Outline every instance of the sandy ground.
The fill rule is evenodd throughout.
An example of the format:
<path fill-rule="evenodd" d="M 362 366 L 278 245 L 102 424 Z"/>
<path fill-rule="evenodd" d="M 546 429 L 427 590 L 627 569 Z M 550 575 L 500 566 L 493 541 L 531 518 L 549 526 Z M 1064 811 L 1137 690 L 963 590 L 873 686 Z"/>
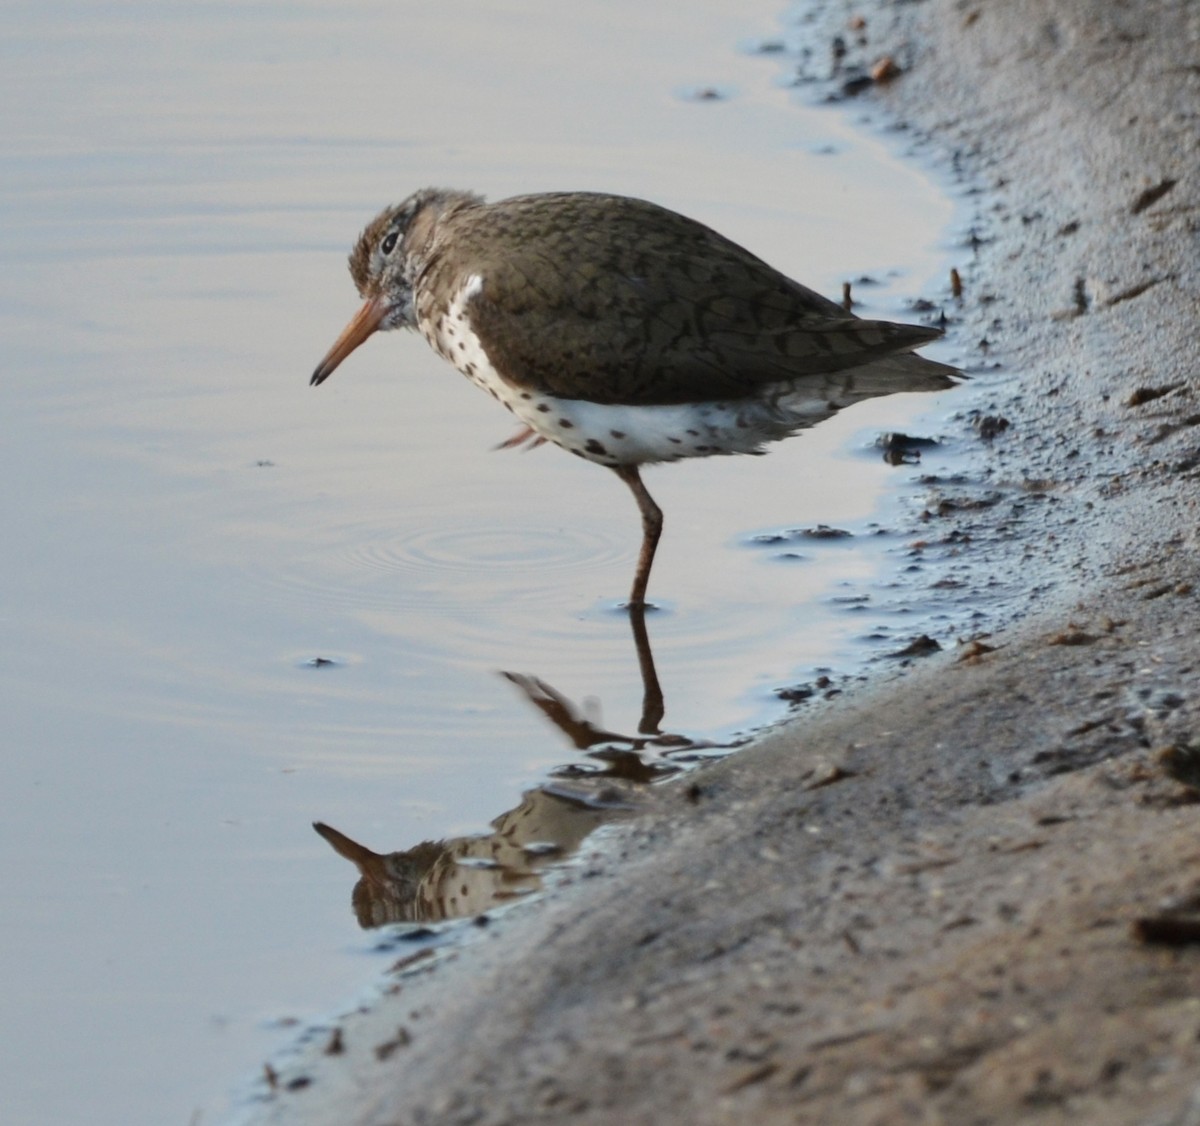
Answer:
<path fill-rule="evenodd" d="M 1195 530 L 1200 466 L 1200 403 L 1195 376 L 1200 202 L 1200 7 L 1188 0 L 932 0 L 853 7 L 867 20 L 865 45 L 845 29 L 850 7 L 832 2 L 813 32 L 819 71 L 835 33 L 849 41 L 848 65 L 892 53 L 906 73 L 864 94 L 981 192 L 975 250 L 964 249 L 960 338 L 972 342 L 980 373 L 999 363 L 1013 378 L 996 383 L 984 375 L 963 392 L 963 431 L 980 415 L 1010 424 L 979 447 L 972 480 L 931 483 L 924 552 L 954 558 L 958 600 L 995 606 L 991 635 L 912 663 L 903 673 L 809 710 L 753 747 L 653 796 L 644 813 L 601 833 L 555 893 L 497 920 L 461 950 L 399 976 L 393 997 L 342 1024 L 337 1055 L 314 1048 L 284 1069 L 255 1121 L 282 1123 L 1058 1123 L 1200 1124 L 1200 691 Z"/>

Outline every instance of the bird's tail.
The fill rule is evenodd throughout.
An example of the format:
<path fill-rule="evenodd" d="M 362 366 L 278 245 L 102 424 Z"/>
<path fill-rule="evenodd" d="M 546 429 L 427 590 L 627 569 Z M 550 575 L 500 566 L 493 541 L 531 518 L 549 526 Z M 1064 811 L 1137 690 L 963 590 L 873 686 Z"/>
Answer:
<path fill-rule="evenodd" d="M 826 374 L 821 377 L 808 376 L 789 384 L 779 384 L 777 394 L 765 400 L 781 422 L 781 434 L 811 426 L 858 402 L 875 397 L 906 392 L 933 392 L 949 389 L 965 378 L 957 368 L 908 352 L 888 355 L 856 368 Z"/>
<path fill-rule="evenodd" d="M 948 389 L 964 378 L 963 373 L 954 367 L 913 353 L 905 352 L 882 357 L 863 366 L 831 377 L 831 382 L 836 382 L 840 375 L 845 385 L 844 394 L 852 396 L 852 401 L 901 392 L 931 392 Z"/>

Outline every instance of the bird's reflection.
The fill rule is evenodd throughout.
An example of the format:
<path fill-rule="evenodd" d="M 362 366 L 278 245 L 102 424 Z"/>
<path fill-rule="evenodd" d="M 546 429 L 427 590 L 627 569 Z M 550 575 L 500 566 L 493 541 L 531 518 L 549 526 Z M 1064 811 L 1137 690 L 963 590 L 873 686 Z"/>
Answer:
<path fill-rule="evenodd" d="M 556 779 L 571 778 L 570 786 L 556 781 L 526 793 L 518 806 L 494 819 L 491 834 L 422 843 L 405 851 L 379 854 L 321 821 L 313 824 L 317 832 L 340 854 L 357 866 L 360 877 L 351 896 L 356 917 L 364 929 L 405 922 L 428 922 L 478 915 L 541 887 L 541 871 L 569 857 L 598 825 L 632 807 L 638 786 L 680 772 L 687 760 L 723 746 L 660 730 L 666 708 L 653 660 L 643 607 L 629 609 L 643 691 L 642 711 L 635 736 L 605 729 L 545 681 L 534 676 L 512 672 L 502 673 L 589 761 L 586 765 L 569 764 L 552 772 Z"/>
<path fill-rule="evenodd" d="M 628 805 L 616 797 L 577 795 L 545 787 L 528 792 L 517 807 L 493 820 L 491 834 L 425 842 L 405 851 L 379 854 L 323 823 L 314 823 L 315 830 L 340 854 L 355 864 L 361 874 L 351 896 L 358 923 L 365 929 L 403 922 L 429 922 L 481 914 L 541 887 L 540 870 L 572 853 L 601 822 Z"/>

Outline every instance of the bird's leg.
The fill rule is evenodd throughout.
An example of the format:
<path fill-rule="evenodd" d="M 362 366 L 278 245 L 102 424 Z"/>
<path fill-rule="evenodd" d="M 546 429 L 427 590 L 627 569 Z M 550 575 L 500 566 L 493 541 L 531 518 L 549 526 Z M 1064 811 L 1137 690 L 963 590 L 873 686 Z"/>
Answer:
<path fill-rule="evenodd" d="M 637 465 L 620 465 L 613 467 L 614 471 L 631 490 L 638 504 L 642 519 L 643 540 L 629 602 L 630 611 L 645 610 L 645 597 L 649 576 L 663 524 L 663 513 L 642 483 Z"/>
<path fill-rule="evenodd" d="M 523 445 L 530 450 L 546 443 L 547 439 L 528 426 L 524 426 L 522 429 L 508 439 L 494 447 L 495 450 L 515 448 Z"/>

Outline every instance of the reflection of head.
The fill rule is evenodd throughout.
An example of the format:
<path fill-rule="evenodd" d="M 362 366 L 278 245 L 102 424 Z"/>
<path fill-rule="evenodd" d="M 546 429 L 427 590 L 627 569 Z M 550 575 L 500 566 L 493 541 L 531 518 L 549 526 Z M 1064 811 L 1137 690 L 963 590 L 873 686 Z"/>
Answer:
<path fill-rule="evenodd" d="M 540 870 L 574 852 L 585 837 L 612 812 L 560 793 L 536 790 L 527 793 L 518 807 L 495 820 L 492 834 L 423 843 L 405 851 L 379 855 L 324 823 L 314 823 L 314 828 L 337 852 L 355 864 L 361 876 L 351 896 L 356 918 L 364 930 L 398 922 L 431 922 L 480 914 L 540 888 Z"/>

